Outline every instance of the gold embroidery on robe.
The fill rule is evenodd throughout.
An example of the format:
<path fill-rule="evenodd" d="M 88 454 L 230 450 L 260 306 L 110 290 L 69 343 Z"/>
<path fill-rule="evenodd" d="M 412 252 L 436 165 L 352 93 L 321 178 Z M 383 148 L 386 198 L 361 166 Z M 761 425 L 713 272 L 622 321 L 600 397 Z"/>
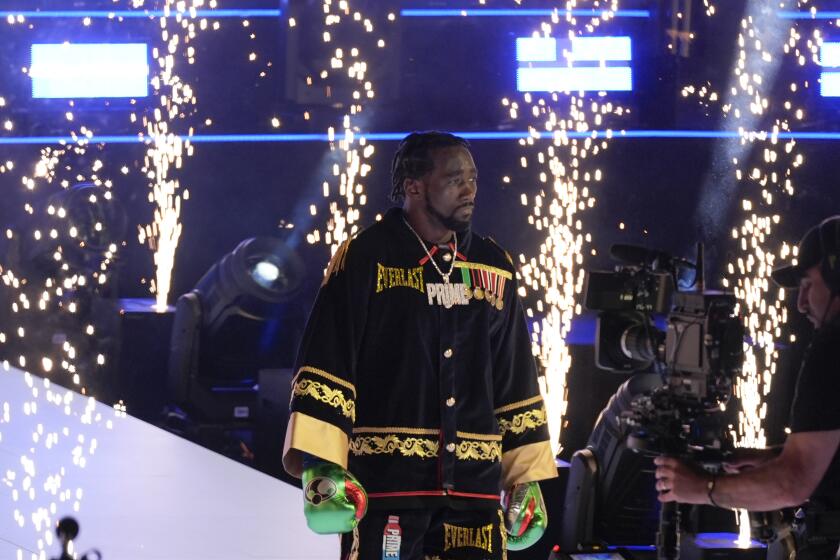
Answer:
<path fill-rule="evenodd" d="M 415 456 L 422 458 L 432 458 L 438 456 L 439 446 L 439 441 L 413 437 L 401 438 L 395 435 L 386 435 L 384 436 L 358 436 L 351 439 L 350 444 L 350 452 L 357 456 L 368 455 L 391 454 L 398 453 L 406 457 Z"/>
<path fill-rule="evenodd" d="M 293 395 L 302 397 L 305 396 L 311 397 L 319 401 L 330 405 L 341 410 L 342 414 L 355 422 L 355 402 L 351 399 L 347 399 L 341 390 L 331 388 L 325 384 L 312 380 L 304 379 L 295 383 L 293 389 Z"/>
<path fill-rule="evenodd" d="M 500 442 L 475 441 L 466 440 L 459 442 L 456 448 L 456 457 L 460 460 L 478 460 L 501 461 L 502 447 Z"/>
<path fill-rule="evenodd" d="M 540 426 L 547 424 L 547 415 L 545 407 L 531 410 L 515 415 L 510 421 L 503 418 L 499 419 L 500 433 L 503 435 L 509 432 L 516 434 L 521 434 L 530 429 L 535 429 Z"/>

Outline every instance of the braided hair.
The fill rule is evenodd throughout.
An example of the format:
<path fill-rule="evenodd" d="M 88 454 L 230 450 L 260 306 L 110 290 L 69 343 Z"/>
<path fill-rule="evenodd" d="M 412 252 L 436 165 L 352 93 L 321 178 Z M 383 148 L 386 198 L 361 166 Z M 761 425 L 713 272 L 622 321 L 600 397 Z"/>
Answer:
<path fill-rule="evenodd" d="M 441 148 L 456 147 L 469 148 L 469 144 L 465 139 L 448 133 L 436 131 L 427 131 L 425 132 L 414 132 L 405 137 L 401 142 L 394 156 L 392 164 L 392 186 L 391 199 L 397 203 L 403 203 L 405 196 L 404 184 L 406 179 L 419 179 L 434 169 L 433 151 Z"/>

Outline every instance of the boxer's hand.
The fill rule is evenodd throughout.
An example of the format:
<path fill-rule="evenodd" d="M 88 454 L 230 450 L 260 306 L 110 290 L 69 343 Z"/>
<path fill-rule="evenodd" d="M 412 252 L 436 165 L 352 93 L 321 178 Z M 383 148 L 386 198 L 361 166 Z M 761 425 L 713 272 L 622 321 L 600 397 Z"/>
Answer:
<path fill-rule="evenodd" d="M 521 550 L 529 547 L 539 540 L 545 531 L 547 524 L 547 514 L 540 488 L 536 481 L 516 485 L 506 493 L 505 508 L 505 523 L 508 534 L 507 543 L 507 548 L 514 551 Z"/>
<path fill-rule="evenodd" d="M 353 475 L 337 464 L 324 461 L 315 461 L 314 464 L 305 466 L 302 475 L 302 481 L 304 500 L 304 511 L 309 528 L 318 534 L 345 533 L 353 530 L 364 516 L 367 509 L 367 494 Z"/>

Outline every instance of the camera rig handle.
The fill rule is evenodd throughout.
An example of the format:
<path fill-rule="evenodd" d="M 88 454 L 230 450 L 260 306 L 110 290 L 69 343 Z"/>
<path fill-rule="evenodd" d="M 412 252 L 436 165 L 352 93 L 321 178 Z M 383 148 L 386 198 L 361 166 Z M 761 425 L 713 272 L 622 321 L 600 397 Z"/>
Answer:
<path fill-rule="evenodd" d="M 660 511 L 659 525 L 659 529 L 656 536 L 656 542 L 657 560 L 675 560 L 679 558 L 680 554 L 680 517 L 679 504 L 676 502 L 667 502 L 662 504 Z"/>

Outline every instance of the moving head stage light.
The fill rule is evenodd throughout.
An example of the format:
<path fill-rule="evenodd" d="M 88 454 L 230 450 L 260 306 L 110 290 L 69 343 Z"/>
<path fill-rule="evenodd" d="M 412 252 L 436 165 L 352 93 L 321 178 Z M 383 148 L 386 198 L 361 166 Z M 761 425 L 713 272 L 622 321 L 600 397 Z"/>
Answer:
<path fill-rule="evenodd" d="M 90 183 L 78 183 L 69 188 L 60 190 L 46 199 L 43 212 L 24 215 L 20 223 L 15 226 L 19 235 L 15 236 L 9 248 L 7 257 L 13 269 L 19 269 L 26 276 L 51 278 L 68 277 L 80 274 L 97 275 L 104 270 L 103 264 L 112 262 L 119 246 L 125 238 L 127 227 L 127 216 L 123 207 L 108 188 Z"/>
<path fill-rule="evenodd" d="M 168 384 L 171 399 L 202 421 L 225 421 L 250 418 L 256 401 L 257 376 L 260 369 L 290 367 L 299 338 L 302 319 L 295 314 L 297 306 L 290 303 L 301 284 L 304 271 L 300 257 L 278 238 L 259 237 L 245 240 L 213 266 L 201 279 L 193 290 L 178 299 L 171 341 Z"/>
<path fill-rule="evenodd" d="M 660 558 L 677 557 L 679 514 L 675 503 L 662 506 L 657 526 L 652 456 L 666 454 L 688 459 L 709 468 L 718 468 L 731 444 L 722 420 L 722 407 L 728 400 L 743 361 L 743 329 L 734 294 L 703 290 L 702 245 L 699 249 L 696 263 L 644 248 L 618 244 L 611 249 L 612 256 L 625 263 L 612 272 L 592 271 L 587 274 L 585 304 L 588 309 L 598 311 L 595 352 L 597 366 L 606 371 L 636 373 L 619 388 L 599 417 L 586 448 L 573 454 L 565 500 L 561 546 L 564 551 L 601 550 L 608 546 L 657 545 Z M 657 327 L 656 314 L 665 315 L 665 330 Z"/>

